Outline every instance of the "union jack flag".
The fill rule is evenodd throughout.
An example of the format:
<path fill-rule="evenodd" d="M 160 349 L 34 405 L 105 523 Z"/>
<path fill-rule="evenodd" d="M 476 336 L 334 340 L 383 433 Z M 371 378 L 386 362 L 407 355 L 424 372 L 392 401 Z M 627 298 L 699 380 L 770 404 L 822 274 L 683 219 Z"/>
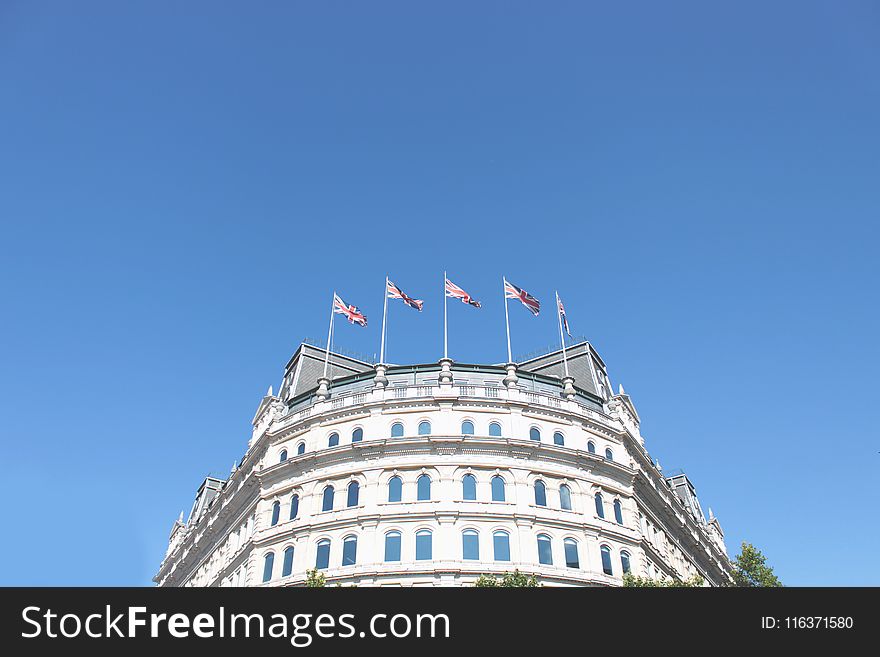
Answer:
<path fill-rule="evenodd" d="M 530 294 L 524 290 L 512 284 L 504 279 L 505 297 L 520 300 L 522 304 L 536 316 L 539 314 L 540 306 L 540 302 Z"/>
<path fill-rule="evenodd" d="M 445 286 L 446 296 L 458 299 L 465 303 L 473 306 L 477 308 L 481 308 L 481 303 L 472 298 L 471 296 L 447 278 L 445 280 Z"/>
<path fill-rule="evenodd" d="M 423 300 L 414 299 L 405 294 L 402 290 L 391 281 L 386 279 L 387 291 L 388 298 L 395 299 L 400 299 L 404 301 L 404 303 L 421 312 L 423 305 Z"/>
<path fill-rule="evenodd" d="M 571 334 L 565 311 L 563 304 L 557 293 L 558 310 L 561 321 L 566 333 L 567 333 L 570 338 Z"/>
<path fill-rule="evenodd" d="M 355 305 L 348 306 L 336 293 L 334 296 L 333 309 L 334 313 L 342 314 L 347 318 L 350 323 L 356 323 L 363 327 L 367 326 L 367 318 Z"/>

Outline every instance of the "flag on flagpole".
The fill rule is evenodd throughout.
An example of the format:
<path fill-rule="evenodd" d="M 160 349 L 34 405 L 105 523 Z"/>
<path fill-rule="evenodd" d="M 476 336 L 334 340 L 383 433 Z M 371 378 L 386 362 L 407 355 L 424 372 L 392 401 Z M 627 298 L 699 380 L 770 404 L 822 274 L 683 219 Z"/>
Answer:
<path fill-rule="evenodd" d="M 423 304 L 423 300 L 414 299 L 405 294 L 399 287 L 389 280 L 387 280 L 387 297 L 393 299 L 400 299 L 409 306 L 419 311 L 422 311 Z"/>
<path fill-rule="evenodd" d="M 540 302 L 534 297 L 526 291 L 512 284 L 505 279 L 504 278 L 505 294 L 505 298 L 517 299 L 531 312 L 536 316 L 539 314 L 540 308 Z"/>
<path fill-rule="evenodd" d="M 445 286 L 446 296 L 458 299 L 465 303 L 473 306 L 477 308 L 481 308 L 481 303 L 472 298 L 470 295 L 447 278 L 445 280 Z"/>
<path fill-rule="evenodd" d="M 558 306 L 558 310 L 561 321 L 565 331 L 571 338 L 571 334 L 565 310 L 562 302 L 557 295 Z"/>
<path fill-rule="evenodd" d="M 344 315 L 350 323 L 356 323 L 364 328 L 367 324 L 367 318 L 356 306 L 348 305 L 336 294 L 334 294 L 333 312 Z"/>

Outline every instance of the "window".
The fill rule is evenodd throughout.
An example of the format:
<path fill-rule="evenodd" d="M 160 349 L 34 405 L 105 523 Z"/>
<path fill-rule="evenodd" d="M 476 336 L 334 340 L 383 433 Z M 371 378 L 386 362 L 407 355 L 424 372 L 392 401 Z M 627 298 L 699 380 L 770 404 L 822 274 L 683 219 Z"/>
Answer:
<path fill-rule="evenodd" d="M 358 505 L 359 501 L 359 483 L 356 481 L 352 481 L 349 485 L 347 491 L 347 507 L 354 507 Z"/>
<path fill-rule="evenodd" d="M 264 566 L 262 582 L 267 582 L 271 580 L 273 574 L 274 558 L 274 553 L 270 552 L 264 556 Z"/>
<path fill-rule="evenodd" d="M 502 433 L 501 425 L 496 422 L 492 422 L 489 426 L 489 437 L 501 437 Z"/>
<path fill-rule="evenodd" d="M 462 552 L 464 560 L 479 560 L 479 536 L 477 531 L 473 530 L 465 530 L 462 535 Z"/>
<path fill-rule="evenodd" d="M 592 441 L 588 441 L 587 448 L 588 452 L 592 454 L 596 454 L 596 448 L 595 443 L 591 440 Z"/>
<path fill-rule="evenodd" d="M 461 426 L 461 431 L 462 435 L 474 435 L 474 423 L 468 420 L 465 420 Z"/>
<path fill-rule="evenodd" d="M 354 443 L 359 442 L 363 440 L 363 429 L 359 427 L 353 430 L 352 435 L 351 442 Z"/>
<path fill-rule="evenodd" d="M 325 569 L 329 567 L 330 540 L 326 539 L 322 539 L 317 543 L 316 560 L 316 569 Z"/>
<path fill-rule="evenodd" d="M 630 557 L 628 552 L 623 551 L 621 554 L 621 559 L 622 573 L 626 574 L 631 572 Z"/>
<path fill-rule="evenodd" d="M 416 560 L 432 560 L 432 534 L 430 530 L 421 530 L 416 533 Z"/>
<path fill-rule="evenodd" d="M 555 432 L 554 435 L 554 443 L 555 445 L 564 446 L 564 437 L 562 433 L 560 432 Z"/>
<path fill-rule="evenodd" d="M 577 543 L 574 539 L 569 538 L 564 540 L 564 546 L 566 566 L 570 568 L 579 568 L 578 548 Z"/>
<path fill-rule="evenodd" d="M 566 510 L 572 510 L 571 495 L 571 491 L 569 486 L 565 484 L 562 484 L 559 489 L 561 509 Z"/>
<path fill-rule="evenodd" d="M 545 534 L 539 534 L 537 539 L 539 562 L 540 564 L 549 565 L 553 565 L 551 540 L 549 536 Z"/>
<path fill-rule="evenodd" d="M 417 481 L 417 501 L 427 501 L 431 499 L 431 480 L 430 476 L 426 474 L 422 474 Z"/>
<path fill-rule="evenodd" d="M 546 506 L 546 487 L 542 480 L 537 480 L 534 485 L 535 499 L 535 504 L 539 506 Z"/>
<path fill-rule="evenodd" d="M 605 453 L 605 459 L 611 461 L 615 460 L 614 459 L 613 453 L 611 449 L 610 448 L 606 448 Z"/>
<path fill-rule="evenodd" d="M 604 514 L 604 508 L 603 499 L 601 493 L 596 492 L 595 497 L 595 505 L 596 513 L 598 517 L 604 519 L 605 515 Z"/>
<path fill-rule="evenodd" d="M 305 450 L 305 444 L 306 443 L 302 442 L 297 445 L 297 455 L 301 455 L 304 454 Z"/>
<path fill-rule="evenodd" d="M 339 442 L 339 434 L 335 432 L 329 436 L 328 443 L 328 447 L 333 447 L 338 446 Z"/>
<path fill-rule="evenodd" d="M 531 427 L 529 435 L 530 435 L 530 439 L 534 441 L 540 441 L 541 437 L 539 429 L 535 427 Z"/>
<path fill-rule="evenodd" d="M 356 563 L 357 543 L 357 537 L 352 535 L 351 535 L 344 538 L 343 543 L 343 547 L 342 566 L 354 565 Z"/>
<path fill-rule="evenodd" d="M 391 430 L 391 437 L 393 438 L 402 437 L 404 433 L 404 428 L 402 423 L 397 422 L 392 425 Z"/>
<path fill-rule="evenodd" d="M 272 506 L 271 526 L 275 526 L 279 522 L 280 512 L 280 501 L 275 501 Z"/>
<path fill-rule="evenodd" d="M 291 545 L 284 550 L 283 557 L 282 577 L 286 577 L 291 575 L 292 571 L 293 560 L 294 554 L 294 549 Z"/>
<path fill-rule="evenodd" d="M 601 556 L 603 571 L 606 575 L 613 575 L 612 563 L 611 562 L 611 550 L 607 545 L 603 545 L 600 550 L 601 552 Z"/>
<path fill-rule="evenodd" d="M 463 499 L 467 501 L 477 500 L 476 491 L 476 478 L 471 474 L 465 474 L 462 480 Z"/>
<path fill-rule="evenodd" d="M 421 421 L 418 426 L 418 435 L 422 436 L 431 434 L 431 426 L 430 422 L 426 421 Z"/>
<path fill-rule="evenodd" d="M 510 561 L 510 552 L 509 535 L 506 531 L 494 531 L 493 538 L 494 560 L 507 562 Z"/>
<path fill-rule="evenodd" d="M 498 475 L 492 476 L 491 485 L 492 501 L 505 502 L 505 483 L 503 478 Z"/>
<path fill-rule="evenodd" d="M 279 461 L 282 463 L 287 460 L 288 456 L 288 453 L 286 449 L 284 449 L 280 452 Z"/>
<path fill-rule="evenodd" d="M 327 485 L 323 492 L 322 511 L 329 511 L 333 510 L 334 502 L 334 489 L 332 485 Z"/>
<path fill-rule="evenodd" d="M 614 515 L 617 523 L 622 525 L 623 522 L 621 501 L 616 499 L 613 504 Z"/>
<path fill-rule="evenodd" d="M 385 549 L 384 562 L 399 562 L 401 558 L 401 533 L 398 531 L 390 531 L 385 536 Z"/>
<path fill-rule="evenodd" d="M 292 520 L 296 518 L 298 514 L 299 498 L 297 494 L 294 494 L 291 498 L 290 510 L 289 519 Z"/>
<path fill-rule="evenodd" d="M 402 483 L 401 478 L 395 475 L 389 480 L 388 487 L 388 502 L 400 502 L 402 498 Z"/>

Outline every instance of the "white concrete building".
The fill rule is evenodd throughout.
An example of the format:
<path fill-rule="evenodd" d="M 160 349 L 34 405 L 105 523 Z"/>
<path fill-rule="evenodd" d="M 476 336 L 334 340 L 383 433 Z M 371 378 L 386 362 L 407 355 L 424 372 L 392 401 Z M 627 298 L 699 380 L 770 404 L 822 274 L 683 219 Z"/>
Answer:
<path fill-rule="evenodd" d="M 537 576 L 543 585 L 620 585 L 624 571 L 655 578 L 700 575 L 712 586 L 727 581 L 731 569 L 718 520 L 705 518 L 690 480 L 682 473 L 665 477 L 646 451 L 635 406 L 622 389 L 613 395 L 604 362 L 586 341 L 566 349 L 571 377 L 565 378 L 560 351 L 513 365 L 471 365 L 446 360 L 424 365 L 374 365 L 333 352 L 328 379 L 320 379 L 324 351 L 303 343 L 288 364 L 278 396 L 269 391 L 257 408 L 247 452 L 226 481 L 208 477 L 199 489 L 189 518 L 173 524 L 167 553 L 154 580 L 161 586 L 302 586 L 308 569 L 321 568 L 330 584 L 377 586 L 455 586 L 471 584 L 480 574 L 499 574 L 516 570 Z"/>

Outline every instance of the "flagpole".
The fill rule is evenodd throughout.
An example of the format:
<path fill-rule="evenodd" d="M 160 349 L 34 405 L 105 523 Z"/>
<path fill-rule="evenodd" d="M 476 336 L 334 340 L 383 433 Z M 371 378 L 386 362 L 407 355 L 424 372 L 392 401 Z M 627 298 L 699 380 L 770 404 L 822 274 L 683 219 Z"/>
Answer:
<path fill-rule="evenodd" d="M 564 366 L 565 376 L 569 378 L 569 372 L 565 348 L 565 343 L 562 325 L 562 319 L 560 307 L 560 301 L 558 291 L 556 291 L 556 298 L 557 314 L 560 336 Z"/>
<path fill-rule="evenodd" d="M 386 281 L 384 291 L 384 297 L 383 316 L 381 340 L 380 353 L 380 364 L 385 364 L 384 358 L 385 347 L 387 308 L 388 292 L 388 277 L 386 274 Z"/>
<path fill-rule="evenodd" d="M 508 300 L 506 292 L 506 279 L 503 275 L 502 279 L 503 281 L 503 286 L 505 309 L 506 331 L 507 337 L 507 341 L 508 363 L 512 363 L 511 345 L 510 338 L 509 319 L 508 304 Z"/>
<path fill-rule="evenodd" d="M 444 359 L 448 359 L 448 335 L 447 330 L 447 300 L 446 287 L 447 273 L 448 272 L 444 271 L 444 283 L 443 287 L 444 303 Z"/>
<path fill-rule="evenodd" d="M 323 371 L 323 378 L 327 378 L 330 345 L 332 337 L 333 323 L 333 318 L 335 306 L 335 302 L 336 294 L 334 289 L 333 297 L 333 301 L 331 304 L 331 312 L 325 356 Z"/>

